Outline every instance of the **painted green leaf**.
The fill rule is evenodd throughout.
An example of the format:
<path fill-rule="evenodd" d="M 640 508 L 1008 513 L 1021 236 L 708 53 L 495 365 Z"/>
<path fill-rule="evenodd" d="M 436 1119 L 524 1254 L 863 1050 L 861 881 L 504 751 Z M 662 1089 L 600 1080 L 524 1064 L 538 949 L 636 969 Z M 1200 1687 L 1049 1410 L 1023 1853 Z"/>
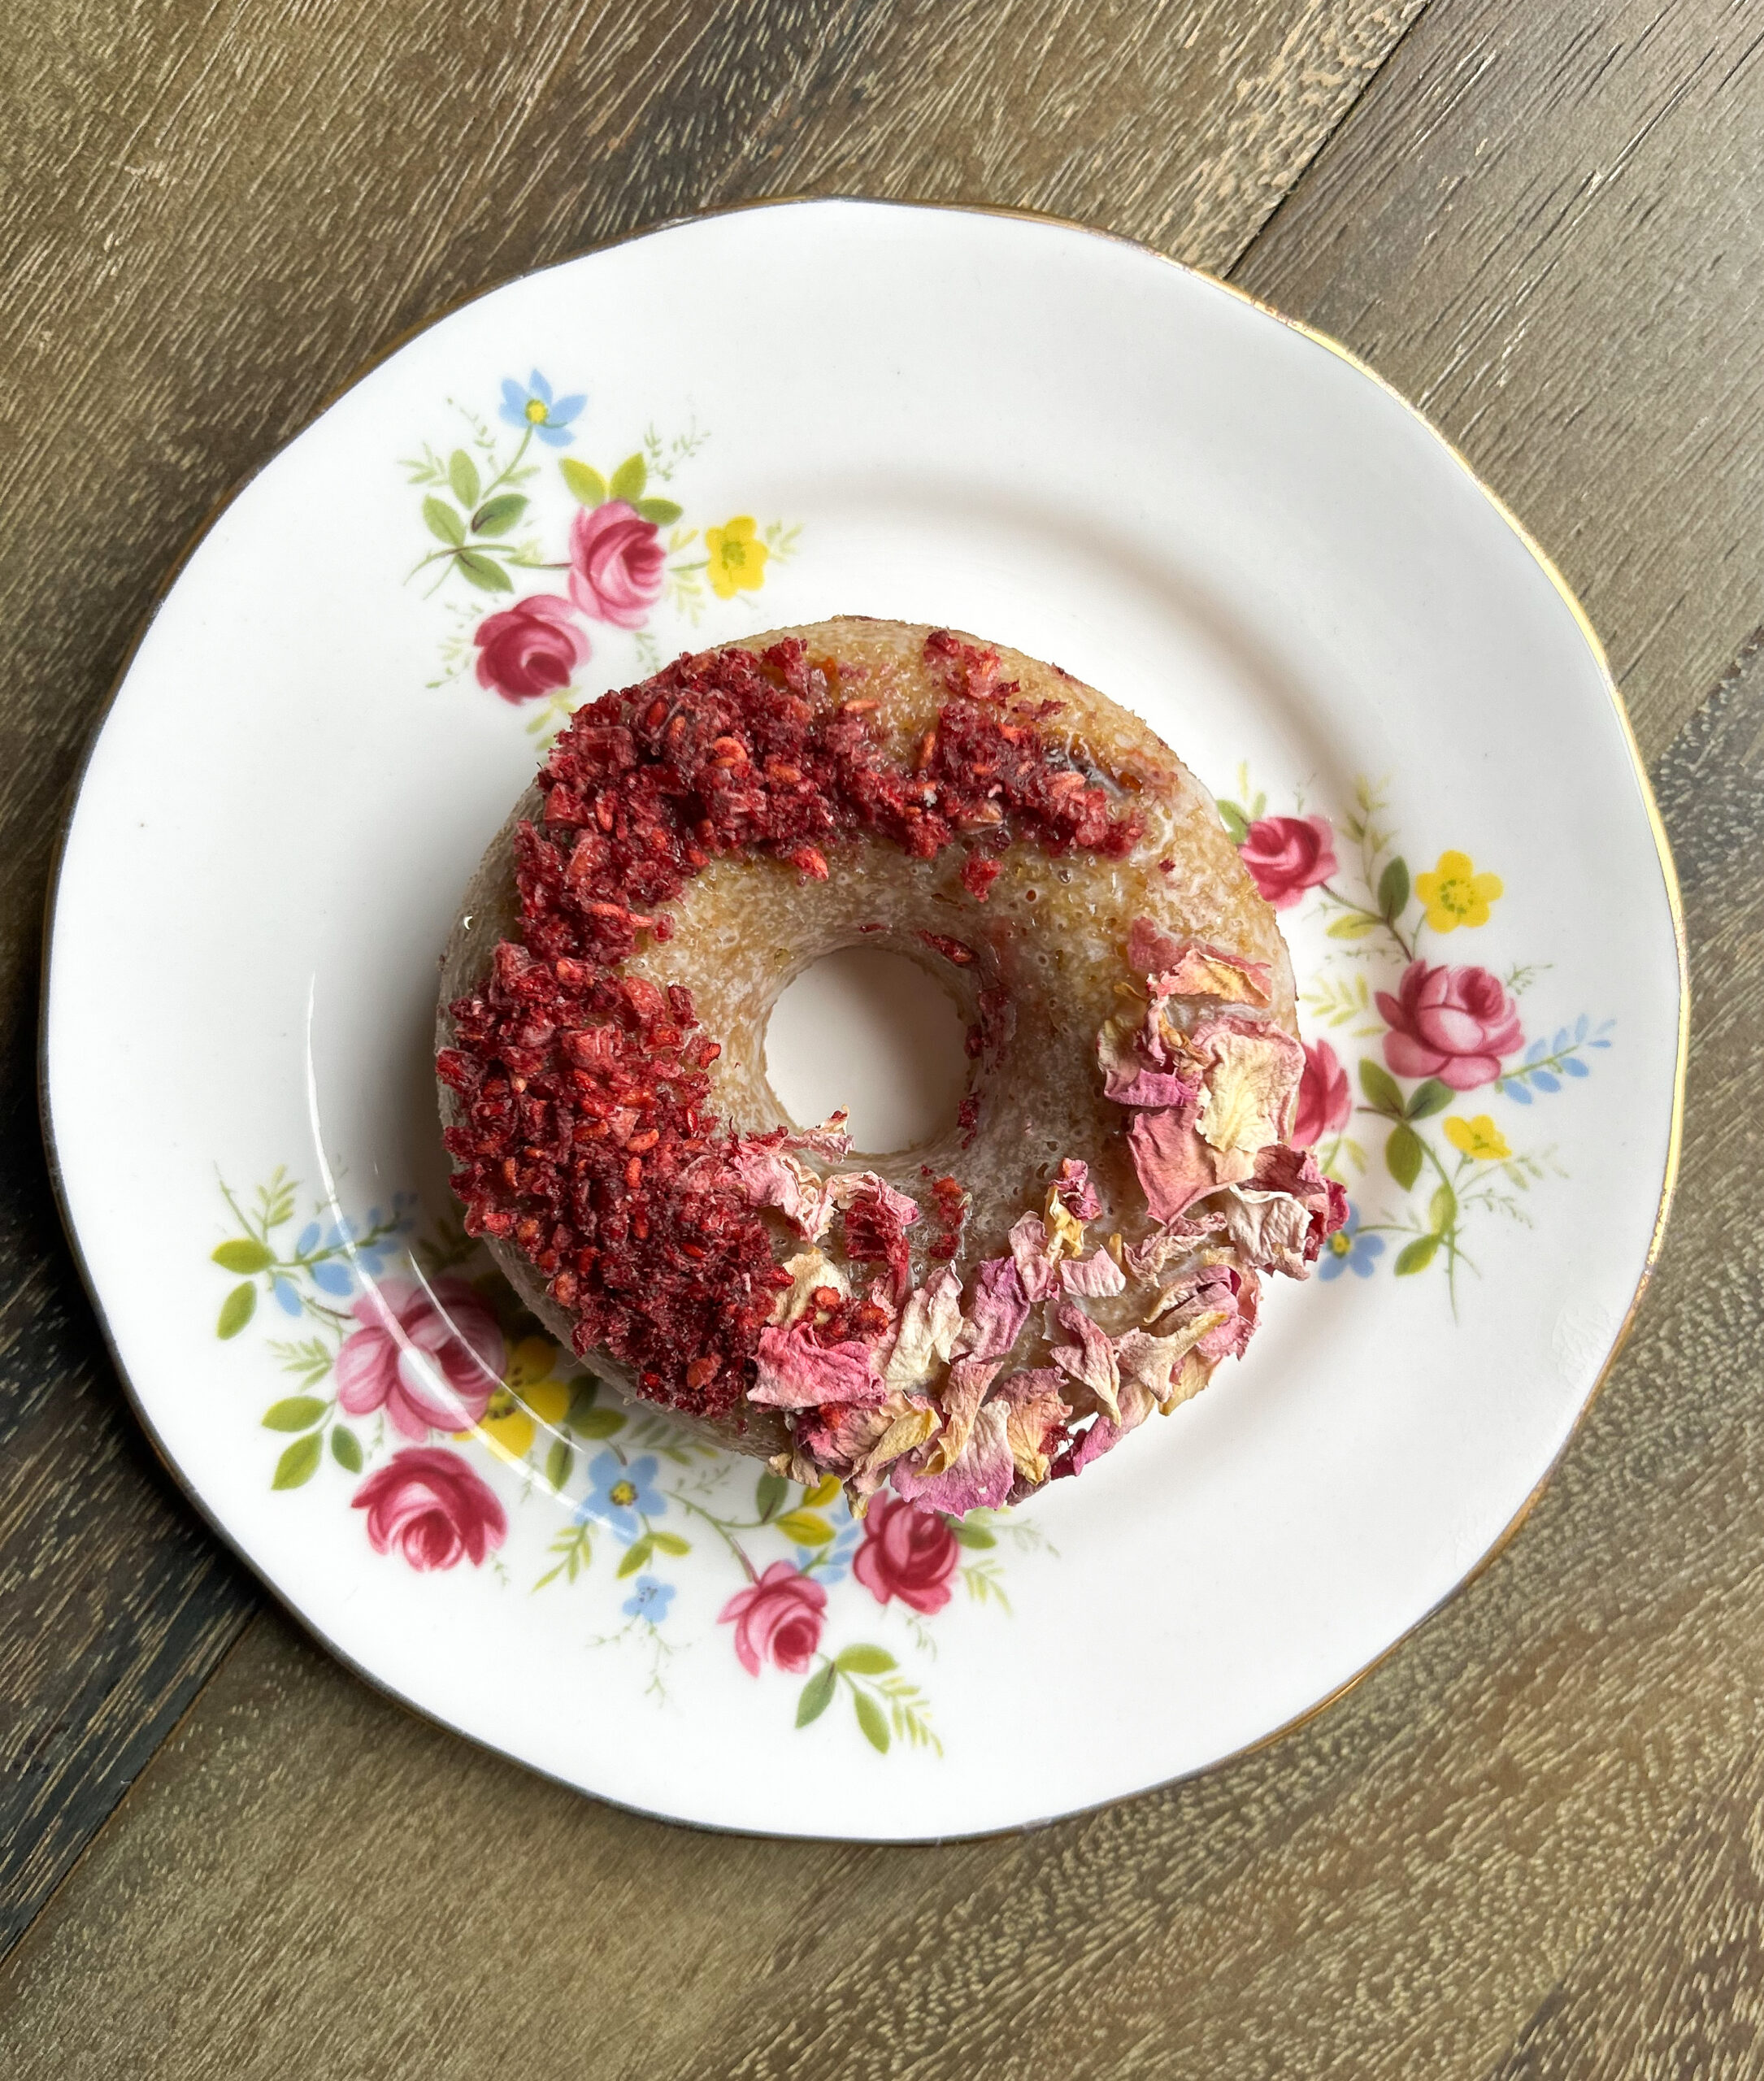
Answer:
<path fill-rule="evenodd" d="M 1399 1123 L 1391 1132 L 1385 1147 L 1386 1167 L 1393 1178 L 1406 1191 L 1413 1187 L 1419 1174 L 1424 1155 L 1423 1144 L 1407 1123 Z"/>
<path fill-rule="evenodd" d="M 1349 913 L 1336 918 L 1327 928 L 1328 936 L 1341 940 L 1356 940 L 1365 936 L 1377 928 L 1379 919 L 1356 913 Z"/>
<path fill-rule="evenodd" d="M 675 502 L 663 498 L 645 497 L 636 502 L 635 509 L 640 518 L 658 526 L 671 525 L 682 517 L 683 508 Z"/>
<path fill-rule="evenodd" d="M 889 1730 L 883 1712 L 874 1699 L 862 1691 L 854 1691 L 853 1701 L 858 1724 L 866 1738 L 879 1753 L 886 1753 L 890 1744 Z"/>
<path fill-rule="evenodd" d="M 945 1522 L 954 1539 L 962 1547 L 976 1550 L 993 1548 L 997 1543 L 995 1535 L 980 1526 L 969 1524 L 960 1519 L 945 1517 Z"/>
<path fill-rule="evenodd" d="M 784 1514 L 776 1520 L 776 1528 L 795 1544 L 806 1547 L 819 1546 L 830 1543 L 835 1536 L 832 1526 L 823 1518 L 808 1510 L 798 1509 Z"/>
<path fill-rule="evenodd" d="M 800 1694 L 795 1722 L 797 1729 L 806 1726 L 824 1712 L 834 1693 L 836 1680 L 835 1668 L 828 1662 L 809 1680 Z"/>
<path fill-rule="evenodd" d="M 582 1438 L 591 1440 L 608 1439 L 623 1428 L 627 1419 L 623 1413 L 615 1409 L 591 1406 L 580 1410 L 573 1409 L 567 1419 L 569 1427 Z"/>
<path fill-rule="evenodd" d="M 783 1476 L 768 1467 L 759 1477 L 756 1485 L 756 1510 L 761 1522 L 767 1522 L 776 1514 L 788 1496 L 789 1485 Z"/>
<path fill-rule="evenodd" d="M 647 1564 L 652 1556 L 654 1542 L 650 1537 L 645 1536 L 639 1539 L 629 1548 L 623 1558 L 616 1572 L 618 1579 L 627 1578 L 637 1573 Z"/>
<path fill-rule="evenodd" d="M 279 1458 L 271 1484 L 273 1490 L 289 1489 L 302 1485 L 311 1479 L 319 1462 L 323 1448 L 322 1433 L 313 1432 L 292 1443 Z"/>
<path fill-rule="evenodd" d="M 350 1473 L 360 1473 L 363 1462 L 362 1448 L 354 1433 L 347 1426 L 337 1425 L 332 1429 L 330 1437 L 331 1451 L 336 1462 Z"/>
<path fill-rule="evenodd" d="M 460 516 L 450 505 L 431 495 L 423 502 L 423 515 L 430 532 L 443 542 L 456 547 L 465 540 L 465 526 Z"/>
<path fill-rule="evenodd" d="M 1399 856 L 1388 862 L 1381 874 L 1378 888 L 1378 905 L 1382 915 L 1388 920 L 1395 921 L 1408 906 L 1410 894 L 1410 877 L 1406 862 Z"/>
<path fill-rule="evenodd" d="M 1359 1076 L 1362 1091 L 1375 1110 L 1393 1119 L 1401 1119 L 1404 1110 L 1402 1095 L 1394 1079 L 1381 1064 L 1370 1058 L 1362 1058 L 1359 1065 Z"/>
<path fill-rule="evenodd" d="M 1450 1186 L 1442 1183 L 1435 1192 L 1430 1201 L 1429 1215 L 1430 1224 L 1436 1236 L 1443 1236 L 1450 1227 L 1456 1216 L 1458 1206 L 1455 1193 Z"/>
<path fill-rule="evenodd" d="M 476 504 L 479 496 L 480 482 L 478 471 L 471 458 L 463 450 L 455 449 L 450 456 L 448 467 L 449 483 L 461 506 L 468 509 Z"/>
<path fill-rule="evenodd" d="M 1406 1116 L 1412 1121 L 1426 1119 L 1437 1114 L 1452 1103 L 1456 1095 L 1450 1088 L 1436 1078 L 1429 1078 L 1419 1085 L 1409 1099 Z"/>
<path fill-rule="evenodd" d="M 568 488 L 580 504 L 589 508 L 597 507 L 606 501 L 608 492 L 606 483 L 601 473 L 575 458 L 564 458 L 560 463 L 560 471 Z"/>
<path fill-rule="evenodd" d="M 657 1551 L 678 1557 L 688 1554 L 691 1550 L 689 1542 L 676 1535 L 665 1531 L 656 1531 L 651 1535 L 653 1545 Z"/>
<path fill-rule="evenodd" d="M 221 1307 L 216 1325 L 216 1334 L 221 1340 L 229 1339 L 237 1335 L 251 1319 L 256 1306 L 257 1290 L 254 1284 L 247 1283 L 235 1287 L 228 1295 Z"/>
<path fill-rule="evenodd" d="M 507 493 L 489 499 L 472 515 L 471 526 L 475 532 L 487 536 L 500 536 L 513 527 L 526 510 L 528 502 L 523 494 Z"/>
<path fill-rule="evenodd" d="M 456 559 L 460 569 L 471 581 L 482 589 L 490 592 L 510 592 L 513 590 L 512 582 L 503 568 L 489 557 L 475 550 L 462 549 L 457 552 Z"/>
<path fill-rule="evenodd" d="M 1249 820 L 1241 808 L 1233 802 L 1221 799 L 1217 805 L 1223 824 L 1234 845 L 1241 845 L 1247 839 L 1249 832 Z"/>
<path fill-rule="evenodd" d="M 619 465 L 611 479 L 609 489 L 612 498 L 624 501 L 634 506 L 643 495 L 646 485 L 647 469 L 644 456 L 638 452 L 628 457 Z"/>
<path fill-rule="evenodd" d="M 855 1675 L 877 1675 L 887 1673 L 897 1666 L 895 1657 L 887 1651 L 872 1645 L 856 1644 L 844 1650 L 836 1657 L 836 1666 L 839 1670 Z"/>
<path fill-rule="evenodd" d="M 547 1453 L 545 1466 L 545 1478 L 554 1489 L 562 1490 L 568 1480 L 573 1459 L 573 1449 L 567 1440 L 560 1437 L 554 1440 Z"/>
<path fill-rule="evenodd" d="M 573 1428 L 580 1417 L 596 1405 L 601 1384 L 593 1375 L 580 1375 L 571 1383 L 570 1399 L 565 1422 Z"/>
<path fill-rule="evenodd" d="M 249 1276 L 266 1269 L 273 1261 L 272 1253 L 264 1245 L 254 1240 L 237 1239 L 223 1242 L 211 1253 L 212 1261 L 237 1275 Z"/>
<path fill-rule="evenodd" d="M 1432 1260 L 1438 1247 L 1439 1238 L 1431 1235 L 1416 1239 L 1406 1246 L 1397 1257 L 1394 1269 L 1397 1276 L 1410 1275 L 1424 1271 Z"/>
<path fill-rule="evenodd" d="M 303 1432 L 321 1420 L 328 1405 L 324 1401 L 304 1395 L 280 1401 L 267 1410 L 261 1420 L 263 1427 L 281 1432 Z"/>

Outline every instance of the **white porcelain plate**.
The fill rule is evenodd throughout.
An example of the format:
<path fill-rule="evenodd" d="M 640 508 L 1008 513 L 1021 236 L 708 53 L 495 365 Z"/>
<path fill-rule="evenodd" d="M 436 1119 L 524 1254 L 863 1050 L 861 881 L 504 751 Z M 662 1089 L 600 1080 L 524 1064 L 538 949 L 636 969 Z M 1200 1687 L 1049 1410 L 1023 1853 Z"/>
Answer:
<path fill-rule="evenodd" d="M 670 228 L 508 285 L 435 324 L 356 384 L 250 481 L 195 550 L 143 638 L 92 752 L 59 869 L 46 1016 L 50 1118 L 68 1217 L 122 1368 L 153 1436 L 219 1531 L 337 1653 L 418 1709 L 560 1779 L 657 1814 L 739 1829 L 876 1839 L 945 1836 L 1031 1823 L 1200 1770 L 1299 1718 L 1353 1679 L 1466 1579 L 1523 1513 L 1596 1388 L 1651 1262 L 1673 1165 L 1684 997 L 1671 873 L 1615 692 L 1585 622 L 1536 550 L 1426 424 L 1347 355 L 1212 281 L 1106 236 L 1001 215 L 831 201 L 763 207 Z M 428 1050 L 437 958 L 466 877 L 567 709 L 695 645 L 845 611 L 958 625 L 1058 662 L 1145 716 L 1210 786 L 1291 937 L 1311 1049 L 1304 1105 L 1354 1212 L 1310 1283 L 1272 1293 L 1254 1350 L 1201 1397 L 1016 1515 L 904 1539 L 612 1402 L 528 1333 L 459 1236 L 435 1117 Z M 398 1354 L 360 1298 L 415 1260 L 505 1379 L 476 1436 L 425 1436 Z M 562 593 L 578 515 L 601 558 L 575 611 L 518 604 Z M 389 1288 L 418 1344 L 432 1303 L 405 1284 Z"/>

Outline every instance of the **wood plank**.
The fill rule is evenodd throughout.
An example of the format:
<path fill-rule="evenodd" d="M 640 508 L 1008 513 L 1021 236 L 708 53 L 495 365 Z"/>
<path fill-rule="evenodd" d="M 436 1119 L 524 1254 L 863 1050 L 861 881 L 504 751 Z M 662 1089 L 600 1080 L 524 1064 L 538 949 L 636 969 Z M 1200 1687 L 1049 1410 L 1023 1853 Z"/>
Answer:
<path fill-rule="evenodd" d="M 648 0 L 381 5 L 62 0 L 19 15 L 0 58 L 0 263 L 10 320 L 0 346 L 0 640 L 12 667 L 0 694 L 0 1046 L 15 1101 L 3 1119 L 0 1351 L 11 1379 L 0 1467 L 0 1688 L 9 1772 L 0 1785 L 0 1940 L 28 1916 L 233 1635 L 254 1595 L 154 1475 L 102 1358 L 33 1152 L 28 1096 L 38 919 L 52 839 L 82 741 L 175 550 L 224 489 L 302 423 L 349 372 L 428 313 L 498 278 L 654 219 L 783 188 L 966 196 L 1104 218 L 1227 266 L 1418 11 L 1422 0 L 1209 0 L 1184 9 L 1075 0 Z"/>
<path fill-rule="evenodd" d="M 785 193 L 857 193 L 913 200 L 984 203 L 1040 210 L 1138 237 L 1180 258 L 1218 272 L 1229 269 L 1423 9 L 1426 0 L 1303 0 L 1276 7 L 1207 0 L 1178 9 L 1137 0 L 1044 0 L 1004 12 L 991 0 L 910 0 L 879 15 L 871 51 L 828 50 L 782 124 L 769 120 L 749 141 L 719 192 L 722 200 Z"/>
<path fill-rule="evenodd" d="M 1754 341 L 1762 241 L 1756 202 L 1764 183 L 1764 21 L 1750 0 L 1571 0 L 1543 7 L 1505 0 L 1449 0 L 1420 25 L 1258 242 L 1236 279 L 1351 345 L 1430 414 L 1540 537 L 1580 594 L 1603 635 L 1648 757 L 1663 747 L 1764 612 L 1764 367 Z"/>
<path fill-rule="evenodd" d="M 0 1119 L 0 1953 L 7 1948 L 185 1707 L 256 1603 L 244 1575 L 201 1528 L 122 1408 L 115 1377 L 64 1244 L 54 1228 L 35 1105 L 34 1033 L 21 1017 L 9 1036 Z"/>
<path fill-rule="evenodd" d="M 1764 1953 L 1764 1743 L 1753 1742 L 1712 1792 L 1699 1801 L 1666 1847 L 1652 1884 L 1632 1902 L 1545 2001 L 1509 2055 L 1491 2072 L 1488 2081 L 1744 2081 L 1764 2066 L 1764 1990 L 1758 1966 Z"/>
<path fill-rule="evenodd" d="M 1485 2071 L 1622 1902 L 1648 1893 L 1688 1804 L 1764 1735 L 1764 1440 L 1753 1413 L 1764 1312 L 1764 1245 L 1748 1214 L 1764 1142 L 1751 1106 L 1764 1056 L 1764 647 L 1687 729 L 1659 777 L 1685 879 L 1701 996 L 1683 1205 L 1641 1327 L 1556 1483 L 1508 1555 L 1355 1692 L 1298 1735 L 1210 1777 L 1023 1836 L 936 1849 L 842 1849 L 690 1834 L 571 1798 L 404 1717 L 267 1618 L 259 1619 L 0 1975 L 0 2066 L 26 2080 L 164 2067 L 195 2076 L 426 2071 L 437 2077 L 532 2067 L 699 2081 L 817 2070 L 854 2077 L 1197 2075 L 1471 2076 Z"/>
<path fill-rule="evenodd" d="M 1487 2081 L 1597 2081 L 1607 2076 L 1659 2081 L 1692 2074 L 1705 2081 L 1756 2074 L 1764 2065 L 1764 1748 L 1755 1690 L 1747 1699 L 1753 1728 L 1720 1772 L 1710 1772 L 1658 1855 L 1545 1998 Z M 1685 734 L 1662 776 L 1662 794 L 1675 823 L 1684 831 L 1678 857 L 1698 885 L 1707 890 L 1757 871 L 1764 773 L 1764 632 L 1760 632 L 1719 692 Z M 1756 914 L 1718 923 L 1703 967 L 1708 987 L 1721 989 L 1734 972 L 1757 967 Z M 1729 1084 L 1723 1097 L 1737 1106 L 1755 1102 L 1756 1083 Z M 1749 1360 L 1754 1387 L 1760 1364 L 1754 1337 Z M 1697 1680 L 1719 1683 L 1723 1672 L 1711 1668 Z M 1693 819 L 1684 812 L 1693 797 L 1701 805 Z"/>

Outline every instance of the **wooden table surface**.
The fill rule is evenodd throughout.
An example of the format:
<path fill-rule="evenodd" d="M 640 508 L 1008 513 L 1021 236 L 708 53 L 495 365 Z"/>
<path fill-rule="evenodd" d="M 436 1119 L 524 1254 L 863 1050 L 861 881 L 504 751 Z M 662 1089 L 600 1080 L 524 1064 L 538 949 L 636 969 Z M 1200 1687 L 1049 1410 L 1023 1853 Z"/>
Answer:
<path fill-rule="evenodd" d="M 0 207 L 0 948 L 6 1075 L 0 1145 L 0 2070 L 11 2075 L 1050 2076 L 1704 2076 L 1764 2073 L 1764 1244 L 1740 1202 L 1763 1166 L 1757 1104 L 1764 979 L 1764 10 L 1749 0 L 41 0 L 8 17 Z M 156 585 L 216 499 L 393 338 L 466 293 L 662 218 L 753 197 L 819 191 L 1030 206 L 1127 233 L 1227 276 L 1346 341 L 1432 415 L 1559 561 L 1604 636 L 1658 790 L 1684 883 L 1697 1003 L 1679 1204 L 1639 1327 L 1549 1493 L 1505 1557 L 1347 1698 L 1299 1732 L 1207 1778 L 1019 1837 L 937 1849 L 828 1849 L 669 1829 L 570 1795 L 402 1714 L 299 1637 L 181 1502 L 129 1417 L 52 1210 L 35 1114 L 37 968 L 49 855 L 82 746 Z"/>

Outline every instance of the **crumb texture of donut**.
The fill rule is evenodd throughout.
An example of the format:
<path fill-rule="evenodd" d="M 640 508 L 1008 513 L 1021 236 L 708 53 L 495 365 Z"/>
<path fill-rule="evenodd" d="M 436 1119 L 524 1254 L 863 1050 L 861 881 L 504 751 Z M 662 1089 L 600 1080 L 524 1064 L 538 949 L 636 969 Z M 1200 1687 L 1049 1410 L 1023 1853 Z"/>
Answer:
<path fill-rule="evenodd" d="M 1266 1272 L 1302 1277 L 1345 1210 L 1341 1190 L 1288 1141 L 1302 1064 L 1286 951 L 1203 789 L 1143 723 L 1052 666 L 941 629 L 849 618 L 694 654 L 578 710 L 484 860 L 445 958 L 437 1059 L 446 1141 L 467 1219 L 542 1319 L 608 1378 L 812 1484 L 836 1473 L 859 1511 L 883 1484 L 926 1510 L 996 1507 L 1083 1468 L 1155 1411 L 1175 1409 L 1250 1337 Z M 881 1157 L 853 1153 L 842 1115 L 808 1128 L 789 1121 L 765 1078 L 764 1028 L 780 992 L 826 954 L 860 944 L 887 945 L 936 973 L 962 1011 L 972 1070 L 957 1116 L 924 1145 Z"/>

